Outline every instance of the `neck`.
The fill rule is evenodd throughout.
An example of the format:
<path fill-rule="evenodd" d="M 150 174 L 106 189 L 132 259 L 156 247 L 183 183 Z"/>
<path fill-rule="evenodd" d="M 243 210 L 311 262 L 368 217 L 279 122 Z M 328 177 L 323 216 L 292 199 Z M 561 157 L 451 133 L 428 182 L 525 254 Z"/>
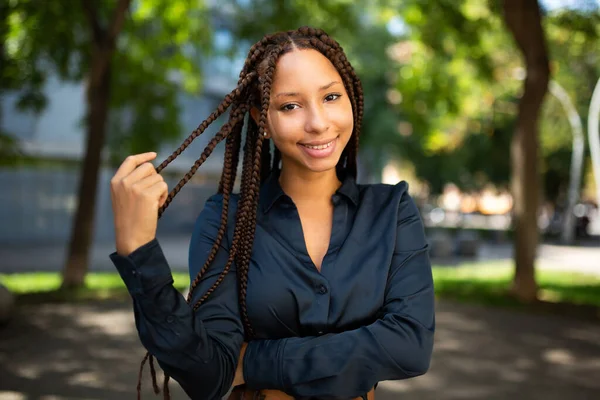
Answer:
<path fill-rule="evenodd" d="M 317 201 L 324 200 L 329 202 L 334 193 L 338 190 L 341 185 L 336 173 L 335 169 L 323 172 L 306 172 L 300 173 L 286 169 L 283 165 L 281 171 L 279 178 L 279 182 L 284 192 L 296 203 L 304 201 Z"/>

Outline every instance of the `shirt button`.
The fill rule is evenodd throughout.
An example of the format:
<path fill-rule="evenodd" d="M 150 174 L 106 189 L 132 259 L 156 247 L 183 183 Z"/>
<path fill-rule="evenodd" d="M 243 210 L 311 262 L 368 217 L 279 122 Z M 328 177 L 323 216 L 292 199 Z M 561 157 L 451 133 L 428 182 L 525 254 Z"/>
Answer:
<path fill-rule="evenodd" d="M 174 316 L 170 315 L 166 318 L 166 319 L 168 323 L 172 323 L 175 319 Z"/>
<path fill-rule="evenodd" d="M 318 288 L 318 293 L 322 294 L 326 294 L 328 290 L 326 286 L 324 285 L 320 285 Z"/>
<path fill-rule="evenodd" d="M 131 274 L 134 276 L 138 275 L 137 274 L 137 272 L 135 269 L 131 271 Z"/>

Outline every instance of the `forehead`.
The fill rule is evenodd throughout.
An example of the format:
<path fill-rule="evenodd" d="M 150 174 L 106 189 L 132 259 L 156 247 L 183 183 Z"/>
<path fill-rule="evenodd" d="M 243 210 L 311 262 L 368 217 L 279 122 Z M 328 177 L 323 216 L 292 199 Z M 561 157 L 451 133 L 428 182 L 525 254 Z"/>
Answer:
<path fill-rule="evenodd" d="M 341 78 L 337 70 L 329 59 L 316 50 L 310 49 L 301 49 L 292 51 L 281 56 L 277 62 L 273 81 L 272 85 L 274 90 L 282 90 L 291 89 L 298 90 L 303 89 L 318 88 L 338 79 L 341 83 Z"/>

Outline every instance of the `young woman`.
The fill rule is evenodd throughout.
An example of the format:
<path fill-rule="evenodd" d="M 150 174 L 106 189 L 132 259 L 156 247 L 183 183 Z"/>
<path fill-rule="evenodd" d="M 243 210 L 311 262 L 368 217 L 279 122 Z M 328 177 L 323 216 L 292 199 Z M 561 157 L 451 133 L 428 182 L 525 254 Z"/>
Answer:
<path fill-rule="evenodd" d="M 152 360 L 156 358 L 165 373 L 164 396 L 168 398 L 168 378 L 172 376 L 192 399 L 220 399 L 236 386 L 233 397 L 277 399 L 335 399 L 374 398 L 373 389 L 379 381 L 404 379 L 424 374 L 429 367 L 434 335 L 434 295 L 430 263 L 421 219 L 404 181 L 395 185 L 357 185 L 355 180 L 358 140 L 363 111 L 362 86 L 339 44 L 321 30 L 306 28 L 266 36 L 251 48 L 237 86 L 210 117 L 157 169 L 151 163 L 157 154 L 147 153 L 127 157 L 111 181 L 116 234 L 116 252 L 110 256 L 132 295 L 138 334 L 148 353 L 141 366 L 149 359 L 155 390 L 158 394 Z M 187 300 L 174 287 L 170 269 L 155 236 L 158 218 L 175 195 L 222 140 L 226 141 L 225 163 L 217 194 L 208 199 L 198 219 L 190 242 L 189 265 L 191 284 Z M 159 172 L 230 106 L 230 117 L 183 180 L 170 193 Z M 232 194 L 243 136 L 244 142 L 240 195 Z"/>

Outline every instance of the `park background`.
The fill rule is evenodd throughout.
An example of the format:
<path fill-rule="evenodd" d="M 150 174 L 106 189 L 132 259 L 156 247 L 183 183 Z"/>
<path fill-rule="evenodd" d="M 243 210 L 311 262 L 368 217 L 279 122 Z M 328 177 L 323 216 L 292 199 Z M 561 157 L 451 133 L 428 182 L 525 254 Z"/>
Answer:
<path fill-rule="evenodd" d="M 600 394 L 600 136 L 598 132 L 600 105 L 600 4 L 594 0 L 421 0 L 329 1 L 243 0 L 148 0 L 64 1 L 6 0 L 0 4 L 0 314 L 0 399 L 119 399 L 133 396 L 139 359 L 143 352 L 136 335 L 128 295 L 107 256 L 115 249 L 108 182 L 121 160 L 130 153 L 158 151 L 158 162 L 168 157 L 234 87 L 250 45 L 267 33 L 309 25 L 322 28 L 341 43 L 362 81 L 365 95 L 365 112 L 360 146 L 359 183 L 408 181 L 422 214 L 430 244 L 438 302 L 436 345 L 430 372 L 421 378 L 381 384 L 377 398 L 444 399 L 592 399 Z M 195 175 L 160 220 L 158 236 L 174 272 L 178 288 L 185 291 L 188 244 L 194 222 L 207 197 L 217 189 L 224 153 L 221 145 Z M 190 168 L 220 124 L 214 124 L 162 173 L 172 189 Z"/>

